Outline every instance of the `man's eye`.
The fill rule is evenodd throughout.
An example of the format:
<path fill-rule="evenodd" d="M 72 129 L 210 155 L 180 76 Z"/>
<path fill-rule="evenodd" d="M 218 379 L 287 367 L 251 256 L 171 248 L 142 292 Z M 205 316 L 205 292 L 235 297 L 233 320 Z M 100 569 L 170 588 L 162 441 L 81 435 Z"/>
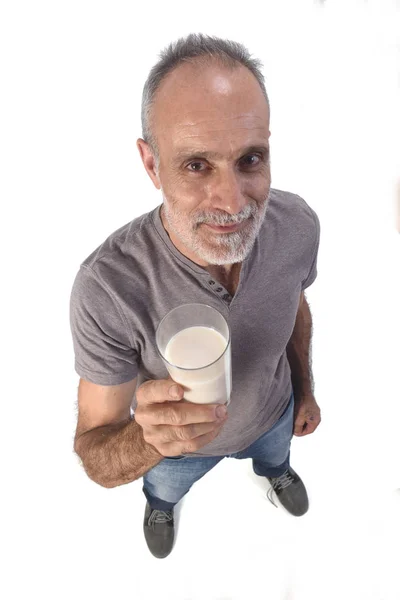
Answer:
<path fill-rule="evenodd" d="M 242 161 L 243 162 L 245 166 L 257 166 L 262 159 L 263 158 L 259 155 L 255 154 L 250 154 L 243 158 Z"/>
<path fill-rule="evenodd" d="M 193 162 L 188 165 L 189 170 L 193 172 L 197 172 L 201 170 L 201 168 L 201 167 L 203 163 L 199 162 Z M 196 168 L 199 167 L 200 167 L 200 168 Z"/>
<path fill-rule="evenodd" d="M 246 168 L 251 167 L 255 167 L 259 165 L 263 160 L 263 156 L 259 154 L 249 154 L 241 159 L 240 163 L 241 162 Z M 193 161 L 186 166 L 192 172 L 201 172 L 205 170 L 201 167 L 205 167 L 204 163 L 200 161 Z"/>

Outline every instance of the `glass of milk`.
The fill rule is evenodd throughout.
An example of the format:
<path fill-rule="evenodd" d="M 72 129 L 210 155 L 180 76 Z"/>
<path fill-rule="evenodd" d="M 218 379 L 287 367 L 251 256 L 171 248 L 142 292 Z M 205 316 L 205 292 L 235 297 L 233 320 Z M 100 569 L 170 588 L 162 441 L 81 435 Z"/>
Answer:
<path fill-rule="evenodd" d="M 204 404 L 213 403 L 229 404 L 232 386 L 231 359 L 231 337 L 229 327 L 224 317 L 215 309 L 208 305 L 197 303 L 192 303 L 178 306 L 167 314 L 160 323 L 156 332 L 156 342 L 158 350 L 172 379 L 184 388 L 184 399 L 191 402 Z"/>

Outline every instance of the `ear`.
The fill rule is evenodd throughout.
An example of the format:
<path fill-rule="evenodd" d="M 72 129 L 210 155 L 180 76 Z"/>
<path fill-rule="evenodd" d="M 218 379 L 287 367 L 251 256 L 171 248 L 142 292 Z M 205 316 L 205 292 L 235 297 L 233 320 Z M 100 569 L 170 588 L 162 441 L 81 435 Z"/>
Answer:
<path fill-rule="evenodd" d="M 156 168 L 156 163 L 155 158 L 148 143 L 143 140 L 144 139 L 139 138 L 136 144 L 138 148 L 142 161 L 147 172 L 153 183 L 157 189 L 161 190 L 161 185 L 158 174 Z"/>

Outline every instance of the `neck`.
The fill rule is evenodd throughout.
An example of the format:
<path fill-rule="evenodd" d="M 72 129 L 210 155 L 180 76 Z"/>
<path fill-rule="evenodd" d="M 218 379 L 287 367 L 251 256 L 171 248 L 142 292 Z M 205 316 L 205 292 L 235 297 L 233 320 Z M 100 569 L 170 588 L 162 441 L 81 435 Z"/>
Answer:
<path fill-rule="evenodd" d="M 238 286 L 240 275 L 241 267 L 241 263 L 236 263 L 232 265 L 226 265 L 220 266 L 212 265 L 206 268 L 209 273 L 220 283 L 227 289 L 231 296 L 235 295 Z"/>

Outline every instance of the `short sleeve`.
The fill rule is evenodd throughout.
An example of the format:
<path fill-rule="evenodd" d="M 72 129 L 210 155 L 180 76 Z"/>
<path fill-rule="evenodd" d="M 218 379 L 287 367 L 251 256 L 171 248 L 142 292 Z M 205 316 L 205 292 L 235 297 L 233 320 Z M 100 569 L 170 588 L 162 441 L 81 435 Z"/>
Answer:
<path fill-rule="evenodd" d="M 314 243 L 312 255 L 311 266 L 307 277 L 302 283 L 302 291 L 313 284 L 317 276 L 317 264 L 318 254 L 320 239 L 320 223 L 317 214 L 311 209 L 315 225 L 315 232 L 314 237 L 315 241 Z"/>
<path fill-rule="evenodd" d="M 101 385 L 118 385 L 134 379 L 138 372 L 138 356 L 129 339 L 129 331 L 126 320 L 121 308 L 106 285 L 98 280 L 96 275 L 89 267 L 81 266 L 73 284 L 70 299 L 70 326 L 72 335 L 75 357 L 75 369 L 79 376 L 93 383 Z"/>

